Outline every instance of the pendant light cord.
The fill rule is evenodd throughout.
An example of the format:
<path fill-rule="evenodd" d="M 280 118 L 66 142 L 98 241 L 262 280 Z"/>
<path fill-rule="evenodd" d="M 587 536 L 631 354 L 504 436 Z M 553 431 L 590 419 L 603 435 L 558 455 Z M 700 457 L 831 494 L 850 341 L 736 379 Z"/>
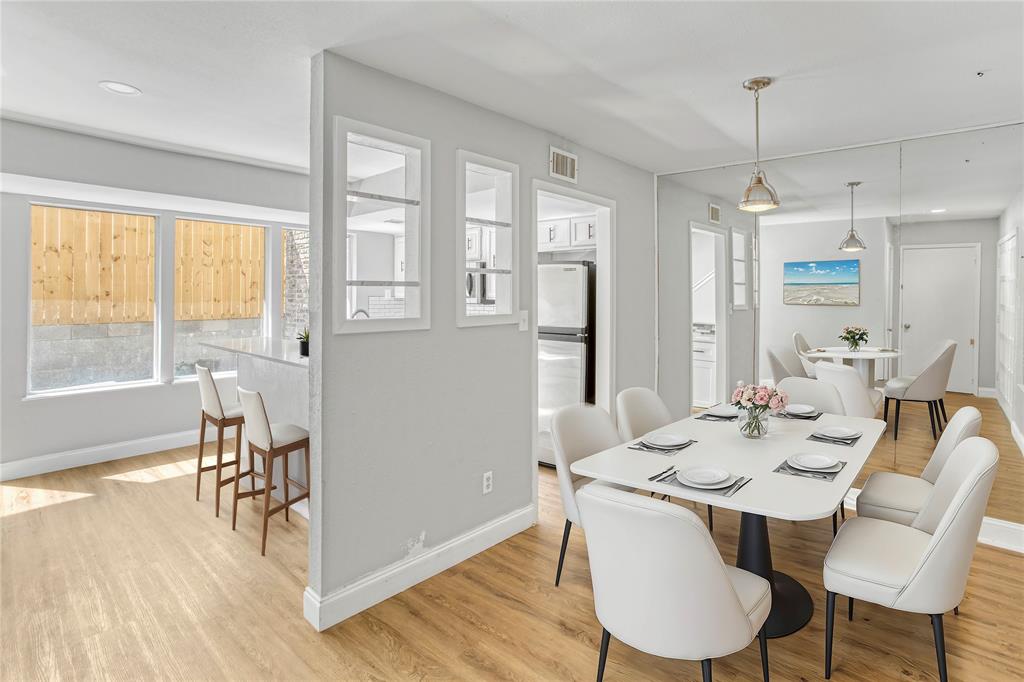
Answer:
<path fill-rule="evenodd" d="M 850 185 L 851 199 L 851 223 L 850 228 L 852 232 L 854 229 L 854 190 L 855 186 L 852 184 Z"/>
<path fill-rule="evenodd" d="M 755 176 L 759 171 L 759 92 L 760 88 L 754 90 L 755 106 Z"/>

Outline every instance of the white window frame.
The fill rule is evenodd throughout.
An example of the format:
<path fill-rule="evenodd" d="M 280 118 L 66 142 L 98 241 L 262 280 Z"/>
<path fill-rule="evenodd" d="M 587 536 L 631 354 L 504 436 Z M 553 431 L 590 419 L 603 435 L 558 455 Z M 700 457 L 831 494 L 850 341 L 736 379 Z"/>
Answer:
<path fill-rule="evenodd" d="M 730 274 L 730 286 L 729 295 L 733 311 L 749 310 L 751 306 L 751 286 L 750 249 L 747 245 L 752 241 L 751 234 L 733 227 L 729 230 Z M 741 304 L 736 301 L 735 290 L 736 286 L 743 286 L 744 292 L 744 300 Z M 743 241 L 742 253 L 738 258 L 735 249 L 735 242 L 737 234 Z M 736 282 L 738 260 L 741 264 L 740 269 L 744 277 L 744 282 L 740 283 Z"/>
<path fill-rule="evenodd" d="M 333 120 L 333 171 L 331 175 L 332 211 L 332 326 L 334 334 L 430 330 L 430 141 L 410 134 L 336 115 Z M 348 193 L 347 148 L 349 133 L 366 136 L 418 150 L 420 154 L 419 183 L 419 224 L 416 237 L 418 266 L 419 312 L 418 317 L 349 319 L 347 313 L 349 286 L 347 250 L 347 197 Z M 410 234 L 405 234 L 408 245 Z"/>
<path fill-rule="evenodd" d="M 519 216 L 520 192 L 518 164 L 479 154 L 459 148 L 456 152 L 456 223 L 455 258 L 456 326 L 461 328 L 513 324 L 519 324 L 520 221 Z M 511 236 L 512 252 L 511 259 L 509 312 L 504 314 L 486 315 L 466 315 L 466 256 L 465 252 L 466 224 L 466 166 L 471 163 L 506 172 L 511 173 L 511 228 Z"/>

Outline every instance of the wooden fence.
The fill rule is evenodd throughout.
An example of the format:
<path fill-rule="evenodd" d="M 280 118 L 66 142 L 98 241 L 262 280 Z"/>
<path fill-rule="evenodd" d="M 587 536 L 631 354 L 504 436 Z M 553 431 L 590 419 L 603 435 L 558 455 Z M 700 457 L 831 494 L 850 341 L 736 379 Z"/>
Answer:
<path fill-rule="evenodd" d="M 155 218 L 149 216 L 38 206 L 31 206 L 31 263 L 32 323 L 36 325 L 126 323 L 152 321 L 154 309 Z"/>
<path fill-rule="evenodd" d="M 31 209 L 32 325 L 104 324 L 154 321 L 155 304 L 155 217 L 35 205 Z M 175 320 L 203 320 L 253 318 L 262 316 L 264 289 L 264 227 L 178 219 L 175 230 L 174 281 Z"/>

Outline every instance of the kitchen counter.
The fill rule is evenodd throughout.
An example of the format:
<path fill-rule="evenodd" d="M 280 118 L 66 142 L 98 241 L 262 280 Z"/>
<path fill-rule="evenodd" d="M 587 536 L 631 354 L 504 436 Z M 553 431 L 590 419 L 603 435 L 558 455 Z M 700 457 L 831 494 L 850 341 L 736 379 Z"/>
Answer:
<path fill-rule="evenodd" d="M 309 359 L 299 354 L 299 342 L 295 340 L 276 339 L 260 336 L 258 337 L 229 338 L 207 341 L 201 341 L 200 345 L 235 353 L 264 359 L 273 362 L 300 367 L 308 369 Z"/>

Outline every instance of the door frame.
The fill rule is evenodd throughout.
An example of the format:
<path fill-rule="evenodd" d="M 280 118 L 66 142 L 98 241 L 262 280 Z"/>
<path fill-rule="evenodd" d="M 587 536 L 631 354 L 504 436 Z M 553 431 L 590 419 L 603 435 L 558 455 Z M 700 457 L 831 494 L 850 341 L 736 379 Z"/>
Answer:
<path fill-rule="evenodd" d="M 693 397 L 694 382 L 693 371 L 693 310 L 692 287 L 693 283 L 692 270 L 692 236 L 694 230 L 710 233 L 722 238 L 724 261 L 724 269 L 723 276 L 719 278 L 716 266 L 716 391 L 722 396 L 721 400 L 726 401 L 729 397 L 729 339 L 731 335 L 731 314 L 733 309 L 732 290 L 733 276 L 732 229 L 727 226 L 715 226 L 697 221 L 689 220 L 688 227 L 686 262 L 690 275 L 688 284 L 687 329 L 690 350 L 689 367 L 689 410 L 694 408 Z M 724 325 L 719 325 L 719 318 L 724 319 Z"/>
<path fill-rule="evenodd" d="M 906 275 L 905 258 L 907 250 L 940 249 L 959 248 L 973 250 L 975 259 L 975 275 L 973 279 L 975 288 L 973 299 L 974 307 L 973 337 L 975 341 L 973 365 L 973 388 L 972 393 L 977 396 L 980 382 L 979 372 L 980 364 L 980 318 L 981 296 L 981 242 L 962 242 L 960 243 L 930 244 L 912 244 L 900 246 L 899 308 L 899 317 L 897 331 L 899 335 L 899 349 L 904 349 L 903 337 L 904 303 L 904 283 Z"/>
<path fill-rule="evenodd" d="M 616 200 L 592 194 L 533 177 L 530 190 L 531 217 L 528 229 L 520 229 L 520 240 L 528 239 L 531 270 L 529 280 L 531 284 L 530 311 L 520 311 L 521 317 L 525 312 L 529 321 L 526 330 L 532 333 L 531 350 L 531 473 L 534 522 L 538 513 L 538 477 L 535 473 L 539 463 L 538 401 L 538 348 L 537 325 L 538 291 L 537 286 L 538 255 L 537 232 L 539 191 L 593 204 L 598 207 L 596 251 L 597 263 L 596 328 L 594 332 L 597 349 L 595 368 L 595 402 L 606 409 L 615 420 L 616 368 L 615 338 L 616 332 L 615 281 L 616 277 Z"/>

